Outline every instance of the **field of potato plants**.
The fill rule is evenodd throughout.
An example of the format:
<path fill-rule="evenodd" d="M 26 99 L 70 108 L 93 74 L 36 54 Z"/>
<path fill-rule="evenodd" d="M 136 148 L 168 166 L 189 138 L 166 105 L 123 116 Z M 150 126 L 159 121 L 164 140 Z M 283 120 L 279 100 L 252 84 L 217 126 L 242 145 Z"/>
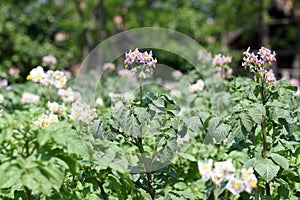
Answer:
<path fill-rule="evenodd" d="M 300 199 L 300 138 L 299 92 L 294 81 L 277 79 L 271 68 L 276 59 L 276 53 L 262 46 L 258 51 L 253 51 L 249 48 L 240 54 L 242 62 L 239 67 L 249 73 L 249 77 L 233 76 L 233 71 L 230 67 L 233 58 L 223 54 L 212 55 L 199 53 L 202 71 L 194 69 L 185 74 L 177 70 L 165 71 L 170 78 L 166 81 L 155 77 L 160 69 L 159 60 L 154 52 L 135 49 L 123 53 L 122 63 L 107 63 L 89 74 L 90 80 L 101 71 L 101 78 L 91 84 L 97 84 L 93 102 L 85 102 L 82 94 L 72 87 L 76 80 L 76 76 L 67 71 L 56 70 L 56 57 L 46 55 L 39 66 L 33 66 L 24 83 L 15 83 L 11 81 L 12 76 L 1 72 L 0 97 L 0 199 L 84 199 L 88 200 L 101 199 L 159 199 L 163 200 L 192 199 L 232 200 L 237 199 L 284 199 L 296 200 Z"/>

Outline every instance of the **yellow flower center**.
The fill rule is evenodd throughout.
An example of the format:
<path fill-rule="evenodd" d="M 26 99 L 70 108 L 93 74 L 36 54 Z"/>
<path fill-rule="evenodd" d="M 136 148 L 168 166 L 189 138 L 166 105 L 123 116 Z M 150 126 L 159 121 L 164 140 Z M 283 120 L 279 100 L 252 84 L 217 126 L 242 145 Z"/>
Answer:
<path fill-rule="evenodd" d="M 250 178 L 250 174 L 248 173 L 247 173 L 244 175 L 245 179 L 249 179 Z"/>
<path fill-rule="evenodd" d="M 41 75 L 39 74 L 37 74 L 36 78 L 38 81 L 41 80 Z"/>
<path fill-rule="evenodd" d="M 209 168 L 209 166 L 208 165 L 204 165 L 203 168 L 204 170 L 208 170 Z"/>
<path fill-rule="evenodd" d="M 233 185 L 233 188 L 237 190 L 238 188 L 239 190 L 239 183 L 235 182 Z"/>
<path fill-rule="evenodd" d="M 257 185 L 253 180 L 252 182 L 251 180 L 250 185 L 252 188 L 256 188 L 257 186 Z"/>

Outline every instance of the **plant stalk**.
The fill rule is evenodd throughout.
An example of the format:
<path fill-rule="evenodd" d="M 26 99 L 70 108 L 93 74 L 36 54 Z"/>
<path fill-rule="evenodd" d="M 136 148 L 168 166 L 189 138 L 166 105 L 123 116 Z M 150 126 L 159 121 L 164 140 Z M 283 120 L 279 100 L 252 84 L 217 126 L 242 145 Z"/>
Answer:
<path fill-rule="evenodd" d="M 25 186 L 26 196 L 27 196 L 27 200 L 33 200 L 33 198 L 31 194 L 31 190 L 29 188 Z"/>

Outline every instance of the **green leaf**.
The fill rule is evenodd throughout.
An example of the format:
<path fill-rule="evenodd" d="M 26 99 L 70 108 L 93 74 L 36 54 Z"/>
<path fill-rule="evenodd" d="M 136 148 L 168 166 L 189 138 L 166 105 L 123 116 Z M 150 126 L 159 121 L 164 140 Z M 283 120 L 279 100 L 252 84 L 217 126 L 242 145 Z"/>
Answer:
<path fill-rule="evenodd" d="M 186 122 L 188 129 L 192 130 L 191 131 L 195 132 L 199 129 L 200 121 L 199 117 L 198 116 L 194 116 L 186 120 Z"/>
<path fill-rule="evenodd" d="M 260 124 L 262 120 L 262 115 L 265 115 L 266 112 L 264 106 L 260 104 L 253 104 L 253 106 L 248 109 L 248 111 L 249 115 L 254 122 L 258 124 Z"/>
<path fill-rule="evenodd" d="M 183 182 L 177 182 L 176 184 L 175 182 L 174 188 L 181 190 L 183 190 L 188 186 Z"/>
<path fill-rule="evenodd" d="M 257 173 L 267 182 L 270 182 L 277 174 L 280 168 L 280 167 L 274 164 L 270 159 L 262 158 L 257 158 L 255 162 L 255 166 L 254 168 Z"/>
<path fill-rule="evenodd" d="M 270 156 L 274 162 L 281 166 L 282 168 L 286 170 L 286 169 L 290 168 L 289 167 L 288 159 L 287 159 L 284 157 L 280 155 L 275 153 L 271 153 Z"/>
<path fill-rule="evenodd" d="M 243 127 L 249 132 L 250 132 L 253 126 L 253 123 L 249 115 L 244 112 L 243 111 L 240 115 L 240 117 Z"/>
<path fill-rule="evenodd" d="M 142 127 L 148 124 L 150 120 L 150 114 L 148 113 L 146 108 L 136 107 L 134 107 L 134 112 L 136 115 L 138 120 Z"/>

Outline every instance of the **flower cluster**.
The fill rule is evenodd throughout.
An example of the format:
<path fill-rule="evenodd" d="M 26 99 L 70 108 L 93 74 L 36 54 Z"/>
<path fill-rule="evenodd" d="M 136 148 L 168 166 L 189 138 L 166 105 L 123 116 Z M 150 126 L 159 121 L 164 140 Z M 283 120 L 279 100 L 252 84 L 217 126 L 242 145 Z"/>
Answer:
<path fill-rule="evenodd" d="M 30 73 L 27 77 L 27 80 L 30 80 L 34 82 L 40 83 L 44 86 L 53 86 L 56 88 L 63 88 L 65 85 L 67 81 L 67 79 L 65 75 L 62 71 L 58 71 L 48 70 L 46 73 L 41 66 L 38 66 L 30 71 Z"/>
<path fill-rule="evenodd" d="M 204 88 L 204 81 L 200 79 L 196 82 L 196 83 L 191 85 L 188 89 L 190 93 L 193 93 L 197 91 L 202 91 Z"/>
<path fill-rule="evenodd" d="M 254 72 L 258 73 L 260 77 L 261 77 L 267 82 L 271 85 L 276 81 L 276 79 L 275 75 L 272 70 L 273 69 L 269 69 L 272 65 L 275 60 L 276 62 L 276 56 L 275 52 L 271 53 L 271 50 L 267 49 L 268 48 L 262 47 L 260 48 L 257 54 L 255 54 L 252 52 L 250 52 L 250 47 L 248 47 L 248 49 L 243 53 L 244 55 L 242 65 L 245 69 L 248 67 Z M 255 81 L 257 81 L 258 76 L 257 78 L 255 75 Z"/>
<path fill-rule="evenodd" d="M 33 94 L 28 92 L 24 92 L 22 95 L 21 102 L 23 104 L 37 104 L 40 100 L 40 96 L 36 95 Z"/>
<path fill-rule="evenodd" d="M 67 110 L 66 106 L 64 104 L 60 105 L 56 102 L 52 102 L 52 104 L 49 100 L 46 105 L 47 109 L 52 113 L 59 113 L 61 115 L 65 115 Z"/>
<path fill-rule="evenodd" d="M 215 67 L 223 67 L 223 66 L 232 62 L 232 57 L 221 55 L 223 54 L 218 54 L 216 55 L 215 55 L 212 62 L 212 66 Z"/>
<path fill-rule="evenodd" d="M 59 89 L 58 92 L 58 96 L 60 96 L 60 97 L 64 103 L 74 102 L 80 99 L 81 97 L 80 98 L 80 93 L 73 91 L 71 87 L 66 88 L 68 89 Z"/>
<path fill-rule="evenodd" d="M 181 71 L 180 70 L 176 70 L 172 72 L 172 77 L 176 79 L 178 79 L 183 75 Z"/>
<path fill-rule="evenodd" d="M 106 71 L 106 70 L 110 70 L 114 71 L 116 69 L 115 64 L 111 63 L 105 63 L 103 66 L 103 70 Z"/>
<path fill-rule="evenodd" d="M 210 52 L 206 53 L 205 51 L 201 49 L 201 50 L 198 51 L 198 59 L 201 61 L 207 62 L 205 63 L 211 62 L 212 58 L 212 53 Z"/>
<path fill-rule="evenodd" d="M 219 185 L 223 182 L 227 182 L 226 187 L 226 189 L 230 191 L 232 194 L 236 195 L 244 191 L 251 193 L 252 189 L 256 188 L 257 186 L 257 179 L 252 168 L 247 169 L 243 169 L 240 171 L 240 175 L 241 179 L 234 178 L 234 174 L 233 174 L 236 170 L 233 165 L 231 160 L 224 161 L 220 162 L 215 162 L 214 165 L 214 170 L 213 167 L 213 160 L 209 158 L 208 162 L 204 162 L 198 161 L 198 167 L 202 180 L 206 181 L 211 180 L 212 180 L 215 185 Z"/>
<path fill-rule="evenodd" d="M 133 51 L 131 50 L 125 54 L 125 60 L 124 62 L 125 68 L 131 68 L 131 71 L 136 72 L 139 68 L 140 70 L 139 76 L 145 78 L 147 73 L 148 73 L 152 74 L 155 67 L 157 63 L 157 59 L 155 58 L 153 58 L 152 51 L 151 51 L 148 53 L 147 51 L 143 52 L 140 52 L 137 48 Z"/>
<path fill-rule="evenodd" d="M 48 56 L 44 56 L 42 59 L 42 65 L 45 66 L 53 66 L 57 64 L 57 60 L 54 56 L 50 55 L 46 55 Z"/>
<path fill-rule="evenodd" d="M 72 104 L 71 113 L 69 116 L 70 119 L 76 121 L 81 121 L 87 123 L 91 122 L 97 115 L 96 113 L 96 109 L 94 108 L 90 108 L 90 106 L 86 104 L 81 103 L 78 101 L 76 101 L 76 102 Z"/>
<path fill-rule="evenodd" d="M 48 113 L 50 114 L 44 114 L 38 117 L 38 120 L 33 122 L 34 125 L 41 127 L 46 127 L 51 124 L 58 122 L 58 116 L 52 113 Z"/>

